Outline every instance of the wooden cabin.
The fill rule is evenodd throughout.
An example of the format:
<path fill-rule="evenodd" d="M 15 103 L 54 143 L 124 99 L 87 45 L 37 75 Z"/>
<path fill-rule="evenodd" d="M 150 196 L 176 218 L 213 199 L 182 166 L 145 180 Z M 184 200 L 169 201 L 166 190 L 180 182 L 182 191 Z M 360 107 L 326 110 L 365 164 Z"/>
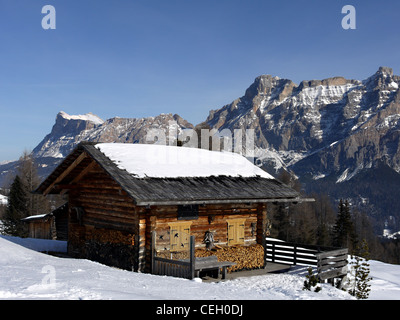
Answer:
<path fill-rule="evenodd" d="M 217 255 L 219 259 L 237 262 L 236 269 L 250 268 L 242 260 L 252 261 L 251 268 L 262 268 L 265 263 L 264 253 L 265 239 L 270 227 L 268 216 L 268 202 L 299 202 L 299 194 L 238 154 L 172 146 L 107 143 L 80 143 L 41 184 L 35 192 L 43 194 L 68 194 L 68 253 L 75 257 L 86 258 L 124 269 L 142 272 L 151 272 L 153 251 L 159 256 L 184 258 L 189 246 L 189 236 L 194 236 L 196 256 Z"/>
<path fill-rule="evenodd" d="M 33 238 L 47 239 L 56 240 L 67 240 L 68 236 L 68 203 L 66 203 L 47 214 L 44 214 L 29 216 L 21 220 L 28 223 L 28 237 Z"/>

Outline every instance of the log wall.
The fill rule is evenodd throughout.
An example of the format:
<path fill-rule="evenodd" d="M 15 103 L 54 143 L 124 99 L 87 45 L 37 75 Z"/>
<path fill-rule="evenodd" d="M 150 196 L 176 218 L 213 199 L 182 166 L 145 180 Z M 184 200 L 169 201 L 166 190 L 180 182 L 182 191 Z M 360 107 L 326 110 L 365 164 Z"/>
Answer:
<path fill-rule="evenodd" d="M 188 220 L 177 220 L 178 206 L 166 206 L 138 207 L 122 188 L 97 164 L 92 164 L 90 170 L 77 182 L 69 186 L 69 233 L 68 250 L 71 255 L 90 259 L 129 270 L 151 272 L 151 268 L 152 232 L 156 230 L 156 251 L 160 253 L 169 251 L 170 241 L 170 222 L 191 221 L 190 234 L 195 236 L 195 243 L 196 249 L 205 249 L 204 236 L 208 230 L 214 233 L 214 244 L 221 248 L 228 245 L 228 219 L 245 219 L 244 228 L 244 246 L 262 245 L 265 233 L 266 207 L 258 204 L 212 205 L 199 206 L 198 219 Z M 83 208 L 83 214 L 77 214 L 76 207 Z"/>
<path fill-rule="evenodd" d="M 139 245 L 137 240 L 138 228 L 138 220 L 136 212 L 138 209 L 134 204 L 133 200 L 121 189 L 119 185 L 104 172 L 102 168 L 96 164 L 69 192 L 69 234 L 68 251 L 72 256 L 82 257 L 129 270 L 137 270 L 138 260 L 137 249 Z M 75 207 L 83 208 L 83 213 L 80 218 L 75 209 Z"/>

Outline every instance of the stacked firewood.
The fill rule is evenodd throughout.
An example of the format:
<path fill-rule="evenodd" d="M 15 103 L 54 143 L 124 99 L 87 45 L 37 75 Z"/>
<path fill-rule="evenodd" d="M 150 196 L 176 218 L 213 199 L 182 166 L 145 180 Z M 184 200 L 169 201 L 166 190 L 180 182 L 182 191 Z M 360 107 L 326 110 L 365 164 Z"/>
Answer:
<path fill-rule="evenodd" d="M 262 246 L 258 244 L 254 245 L 248 246 L 231 246 L 227 247 L 215 246 L 212 250 L 200 249 L 196 249 L 195 254 L 196 257 L 204 257 L 214 255 L 218 257 L 218 261 L 229 261 L 234 262 L 237 264 L 229 269 L 228 267 L 228 272 L 234 271 L 256 269 L 263 267 L 264 263 L 264 250 Z"/>
<path fill-rule="evenodd" d="M 127 245 L 134 245 L 134 235 L 129 233 L 115 230 L 105 229 L 92 229 L 87 230 L 87 239 L 94 240 L 101 243 L 115 243 Z"/>

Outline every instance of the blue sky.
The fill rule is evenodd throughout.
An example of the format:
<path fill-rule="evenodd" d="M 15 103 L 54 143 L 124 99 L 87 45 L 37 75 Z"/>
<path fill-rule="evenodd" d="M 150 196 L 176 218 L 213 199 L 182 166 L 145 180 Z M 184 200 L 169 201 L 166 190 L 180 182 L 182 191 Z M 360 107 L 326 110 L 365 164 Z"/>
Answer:
<path fill-rule="evenodd" d="M 297 82 L 339 76 L 356 79 L 364 79 L 376 72 L 380 65 L 392 67 L 395 74 L 400 74 L 400 1 L 341 0 L 323 1 L 299 0 L 276 1 L 258 0 L 83 0 L 0 0 L 0 161 L 17 159 L 25 149 L 32 150 L 51 129 L 57 113 L 62 110 L 70 114 L 81 114 L 92 112 L 104 119 L 115 117 L 140 117 L 153 116 L 163 113 L 176 113 L 194 124 L 204 121 L 210 110 L 219 108 L 242 96 L 249 85 L 261 74 L 271 74 Z M 356 30 L 344 30 L 341 25 L 342 7 L 351 3 L 356 9 Z M 54 5 L 56 12 L 56 30 L 44 30 L 41 25 L 43 5 Z"/>

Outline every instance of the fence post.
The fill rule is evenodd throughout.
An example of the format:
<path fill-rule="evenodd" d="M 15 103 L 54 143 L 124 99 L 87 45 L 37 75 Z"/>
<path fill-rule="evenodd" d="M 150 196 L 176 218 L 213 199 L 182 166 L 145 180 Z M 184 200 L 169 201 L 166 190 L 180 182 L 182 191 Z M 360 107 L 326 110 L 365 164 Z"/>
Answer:
<path fill-rule="evenodd" d="M 264 241 L 264 263 L 263 268 L 265 269 L 267 266 L 267 241 Z"/>
<path fill-rule="evenodd" d="M 272 243 L 272 262 L 275 262 L 275 243 Z"/>
<path fill-rule="evenodd" d="M 294 245 L 294 257 L 293 260 L 294 258 L 293 262 L 295 266 L 297 262 L 297 247 L 298 246 Z"/>
<path fill-rule="evenodd" d="M 190 276 L 189 274 L 190 279 L 194 279 L 195 275 L 195 238 L 194 236 L 190 236 Z"/>
<path fill-rule="evenodd" d="M 151 251 L 151 274 L 154 274 L 155 270 L 155 260 L 154 258 L 156 253 L 155 249 L 155 245 L 156 237 L 155 231 L 152 231 Z"/>

